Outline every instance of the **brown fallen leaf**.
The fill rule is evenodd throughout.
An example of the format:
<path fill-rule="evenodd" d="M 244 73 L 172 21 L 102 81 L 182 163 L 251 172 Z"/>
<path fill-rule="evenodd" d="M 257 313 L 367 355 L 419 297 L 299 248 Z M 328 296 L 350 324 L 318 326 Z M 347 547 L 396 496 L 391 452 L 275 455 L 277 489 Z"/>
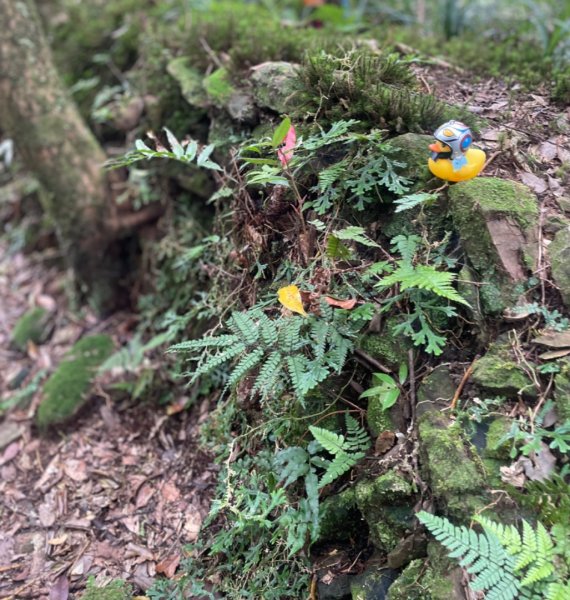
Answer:
<path fill-rule="evenodd" d="M 343 309 L 350 310 L 356 305 L 356 299 L 339 300 L 332 298 L 328 296 L 324 296 L 325 301 L 331 306 L 338 307 Z"/>
<path fill-rule="evenodd" d="M 60 575 L 55 582 L 51 588 L 49 594 L 49 600 L 67 600 L 69 595 L 69 581 L 66 575 Z"/>
<path fill-rule="evenodd" d="M 395 433 L 391 431 L 383 431 L 377 438 L 375 444 L 375 454 L 380 455 L 384 454 L 394 446 L 396 438 Z"/>
<path fill-rule="evenodd" d="M 555 332 L 547 333 L 536 338 L 532 340 L 534 344 L 535 343 L 555 348 L 570 348 L 570 331 L 565 331 L 561 332 Z"/>
<path fill-rule="evenodd" d="M 50 539 L 47 542 L 49 545 L 56 546 L 64 544 L 67 540 L 68 539 L 68 535 L 64 533 L 64 534 L 58 537 Z"/>
<path fill-rule="evenodd" d="M 161 573 L 165 575 L 169 579 L 173 577 L 176 570 L 179 564 L 182 556 L 178 553 L 175 554 L 167 557 L 161 561 L 157 564 L 156 569 L 157 573 Z"/>
<path fill-rule="evenodd" d="M 550 360 L 562 357 L 567 355 L 570 354 L 570 348 L 569 348 L 558 350 L 546 352 L 539 355 L 539 358 L 543 360 Z"/>
<path fill-rule="evenodd" d="M 521 181 L 533 190 L 537 194 L 541 194 L 545 192 L 548 188 L 547 184 L 544 180 L 533 174 L 527 172 L 523 172 L 520 176 Z"/>

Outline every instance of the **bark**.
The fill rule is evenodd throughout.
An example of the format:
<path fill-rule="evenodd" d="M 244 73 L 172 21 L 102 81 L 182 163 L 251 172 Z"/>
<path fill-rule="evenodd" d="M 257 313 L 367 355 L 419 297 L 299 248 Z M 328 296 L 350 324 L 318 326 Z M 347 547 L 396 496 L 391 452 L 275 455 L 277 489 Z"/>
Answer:
<path fill-rule="evenodd" d="M 91 304 L 101 312 L 106 312 L 115 305 L 120 266 L 112 248 L 113 240 L 107 224 L 111 197 L 101 168 L 106 158 L 103 151 L 68 96 L 55 68 L 51 52 L 43 33 L 36 8 L 32 0 L 0 0 L 0 127 L 13 139 L 26 167 L 34 173 L 47 192 L 44 208 L 55 224 L 61 248 L 76 277 L 82 292 L 87 292 Z"/>

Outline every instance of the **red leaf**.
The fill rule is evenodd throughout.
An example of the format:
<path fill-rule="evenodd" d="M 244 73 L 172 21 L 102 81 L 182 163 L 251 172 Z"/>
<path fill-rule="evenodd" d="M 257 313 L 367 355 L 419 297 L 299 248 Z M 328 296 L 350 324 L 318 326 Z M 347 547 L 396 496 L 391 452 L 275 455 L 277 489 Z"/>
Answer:
<path fill-rule="evenodd" d="M 356 305 L 356 299 L 339 300 L 326 296 L 324 296 L 325 301 L 331 306 L 338 307 L 343 309 L 350 310 Z"/>
<path fill-rule="evenodd" d="M 292 124 L 286 135 L 282 146 L 277 150 L 277 154 L 280 161 L 283 167 L 286 167 L 288 163 L 289 163 L 293 156 L 294 150 L 296 143 L 296 133 L 295 129 Z"/>

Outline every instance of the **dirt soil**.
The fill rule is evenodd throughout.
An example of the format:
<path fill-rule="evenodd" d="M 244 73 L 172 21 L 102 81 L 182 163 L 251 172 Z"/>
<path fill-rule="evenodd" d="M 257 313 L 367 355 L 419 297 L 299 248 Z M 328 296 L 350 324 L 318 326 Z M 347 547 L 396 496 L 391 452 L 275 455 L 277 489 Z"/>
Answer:
<path fill-rule="evenodd" d="M 89 574 L 101 581 L 114 577 L 125 579 L 144 591 L 159 573 L 172 578 L 184 554 L 184 545 L 195 540 L 215 484 L 217 466 L 198 448 L 197 429 L 207 410 L 207 406 L 169 416 L 163 407 L 147 405 L 131 400 L 113 401 L 101 383 L 94 388 L 88 406 L 71 425 L 55 434 L 41 436 L 32 422 L 42 394 L 35 391 L 27 405 L 11 409 L 0 424 L 0 599 L 46 599 L 73 598 L 84 587 Z M 552 105 L 543 90 L 530 94 L 513 94 L 513 89 L 495 80 L 474 81 L 465 74 L 439 66 L 414 67 L 427 92 L 433 92 L 449 102 L 467 105 L 491 123 L 475 141 L 488 152 L 489 163 L 484 174 L 523 181 L 537 193 L 543 208 L 543 223 L 548 212 L 557 210 L 557 198 L 568 193 L 568 183 L 560 173 L 561 163 L 570 163 L 570 111 Z M 78 316 L 69 310 L 65 297 L 65 274 L 47 266 L 40 255 L 9 254 L 6 243 L 0 242 L 0 403 L 11 397 L 16 380 L 20 389 L 51 371 L 74 342 L 86 333 L 107 332 L 117 340 L 117 348 L 128 339 L 133 315 L 121 314 L 101 323 L 88 313 Z M 10 333 L 19 316 L 30 306 L 43 306 L 52 314 L 54 333 L 46 345 L 29 344 L 25 355 L 10 348 Z"/>

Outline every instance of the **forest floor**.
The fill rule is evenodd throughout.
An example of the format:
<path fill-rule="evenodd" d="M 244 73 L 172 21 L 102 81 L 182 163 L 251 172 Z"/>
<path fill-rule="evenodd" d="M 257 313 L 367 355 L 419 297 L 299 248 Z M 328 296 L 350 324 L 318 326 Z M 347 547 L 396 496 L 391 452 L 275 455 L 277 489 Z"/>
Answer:
<path fill-rule="evenodd" d="M 206 404 L 168 416 L 164 408 L 129 399 L 113 402 L 102 381 L 94 386 L 88 405 L 69 426 L 51 434 L 41 434 L 32 422 L 42 394 L 35 392 L 26 406 L 10 409 L 0 422 L 0 598 L 66 599 L 84 588 L 89 574 L 123 578 L 145 591 L 157 575 L 173 576 L 184 554 L 183 545 L 195 540 L 201 523 L 207 514 L 218 467 L 199 449 L 198 428 L 209 412 Z M 476 143 L 487 151 L 489 163 L 484 174 L 523 181 L 540 197 L 544 212 L 556 208 L 555 199 L 565 193 L 559 172 L 561 164 L 570 162 L 570 141 L 566 132 L 570 129 L 570 107 L 564 111 L 550 103 L 544 89 L 533 93 L 513 92 L 513 88 L 493 79 L 474 81 L 469 75 L 442 66 L 415 66 L 416 71 L 425 89 L 454 104 L 463 104 L 493 124 L 483 130 Z M 100 323 L 86 311 L 80 317 L 70 310 L 65 297 L 65 273 L 47 266 L 41 255 L 12 254 L 0 238 L 0 405 L 13 395 L 14 381 L 20 379 L 20 388 L 50 372 L 74 342 L 86 333 L 108 333 L 117 341 L 117 348 L 129 339 L 133 315 L 122 313 Z M 41 345 L 29 344 L 25 354 L 10 348 L 11 330 L 22 313 L 31 306 L 42 306 L 51 313 L 55 329 L 49 341 Z"/>

